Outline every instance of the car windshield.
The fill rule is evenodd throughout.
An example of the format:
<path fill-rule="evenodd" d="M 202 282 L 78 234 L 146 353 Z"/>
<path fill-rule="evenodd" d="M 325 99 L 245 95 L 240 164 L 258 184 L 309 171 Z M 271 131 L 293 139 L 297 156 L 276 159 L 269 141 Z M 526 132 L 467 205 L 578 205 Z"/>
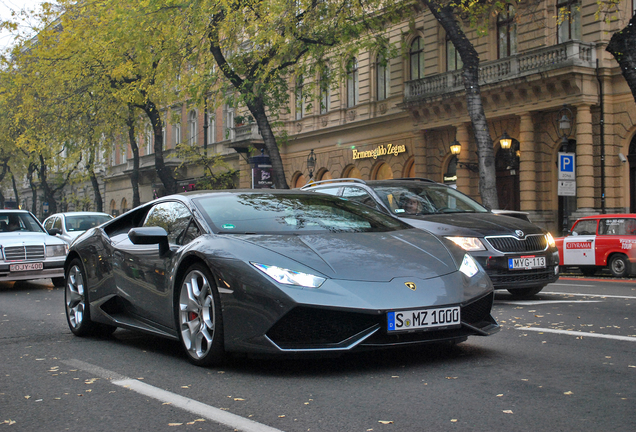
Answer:
<path fill-rule="evenodd" d="M 45 232 L 41 226 L 31 214 L 27 213 L 8 213 L 0 212 L 0 233 L 17 232 Z"/>
<path fill-rule="evenodd" d="M 75 215 L 73 216 L 66 216 L 65 221 L 66 232 L 84 231 L 108 221 L 113 218 L 107 215 Z"/>
<path fill-rule="evenodd" d="M 290 234 L 321 231 L 330 232 L 383 232 L 409 228 L 399 221 L 361 204 L 342 199 L 324 195 L 282 194 L 246 194 L 211 196 L 195 200 L 198 207 L 207 217 L 208 221 L 221 233 Z"/>
<path fill-rule="evenodd" d="M 438 214 L 443 213 L 485 213 L 489 211 L 477 202 L 453 188 L 437 184 L 402 184 L 396 185 L 382 185 L 372 186 L 374 190 L 387 207 L 397 216 Z"/>

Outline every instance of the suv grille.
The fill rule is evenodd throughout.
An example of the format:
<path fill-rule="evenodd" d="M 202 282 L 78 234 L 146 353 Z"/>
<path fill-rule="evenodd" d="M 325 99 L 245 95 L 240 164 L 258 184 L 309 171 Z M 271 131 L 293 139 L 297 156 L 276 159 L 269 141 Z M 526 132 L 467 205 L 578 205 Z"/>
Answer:
<path fill-rule="evenodd" d="M 44 250 L 44 245 L 33 245 L 29 246 L 13 246 L 5 247 L 4 250 L 5 259 L 8 261 L 15 261 L 35 259 L 44 259 L 45 255 Z"/>
<path fill-rule="evenodd" d="M 539 252 L 547 249 L 547 240 L 543 234 L 536 234 L 534 235 L 529 235 L 524 239 L 519 239 L 512 236 L 490 237 L 485 238 L 494 249 L 503 253 Z"/>

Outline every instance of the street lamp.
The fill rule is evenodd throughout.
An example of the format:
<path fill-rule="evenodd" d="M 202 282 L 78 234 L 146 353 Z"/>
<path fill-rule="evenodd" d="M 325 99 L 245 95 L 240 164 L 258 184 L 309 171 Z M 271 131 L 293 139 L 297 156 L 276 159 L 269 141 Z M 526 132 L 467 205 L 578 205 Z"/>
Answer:
<path fill-rule="evenodd" d="M 457 164 L 460 168 L 468 169 L 470 171 L 477 173 L 478 171 L 478 164 L 474 163 L 466 162 L 460 162 L 458 159 Z M 461 144 L 455 139 L 450 145 L 450 150 L 453 155 L 458 157 L 461 152 Z"/>
<path fill-rule="evenodd" d="M 508 135 L 506 131 L 505 130 L 500 140 L 500 144 L 501 148 L 505 150 L 509 150 L 511 148 L 512 142 L 512 138 Z"/>
<path fill-rule="evenodd" d="M 316 164 L 316 156 L 313 149 L 312 148 L 307 158 L 307 168 L 309 172 L 309 179 L 311 182 Z"/>

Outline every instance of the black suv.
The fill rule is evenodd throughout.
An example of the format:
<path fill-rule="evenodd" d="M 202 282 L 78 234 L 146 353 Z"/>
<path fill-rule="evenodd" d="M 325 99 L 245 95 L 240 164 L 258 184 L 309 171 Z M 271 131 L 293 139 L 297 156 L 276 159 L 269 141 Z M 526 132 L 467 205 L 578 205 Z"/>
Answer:
<path fill-rule="evenodd" d="M 402 179 L 365 181 L 357 179 L 336 179 L 316 182 L 300 189 L 329 194 L 360 202 L 394 216 L 415 227 L 449 239 L 470 253 L 480 263 L 492 280 L 495 289 L 507 289 L 513 296 L 526 297 L 537 294 L 546 285 L 557 280 L 559 276 L 559 256 L 552 234 L 523 219 L 493 213 L 474 200 L 453 188 L 425 179 Z"/>

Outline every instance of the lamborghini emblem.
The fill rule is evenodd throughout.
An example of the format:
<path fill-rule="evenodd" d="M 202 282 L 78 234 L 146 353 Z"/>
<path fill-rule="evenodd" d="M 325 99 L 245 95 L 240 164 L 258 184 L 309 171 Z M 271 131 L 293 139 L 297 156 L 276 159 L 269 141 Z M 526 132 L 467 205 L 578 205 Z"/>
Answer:
<path fill-rule="evenodd" d="M 405 282 L 405 285 L 410 289 L 413 291 L 417 290 L 416 289 L 416 284 L 412 282 Z"/>

